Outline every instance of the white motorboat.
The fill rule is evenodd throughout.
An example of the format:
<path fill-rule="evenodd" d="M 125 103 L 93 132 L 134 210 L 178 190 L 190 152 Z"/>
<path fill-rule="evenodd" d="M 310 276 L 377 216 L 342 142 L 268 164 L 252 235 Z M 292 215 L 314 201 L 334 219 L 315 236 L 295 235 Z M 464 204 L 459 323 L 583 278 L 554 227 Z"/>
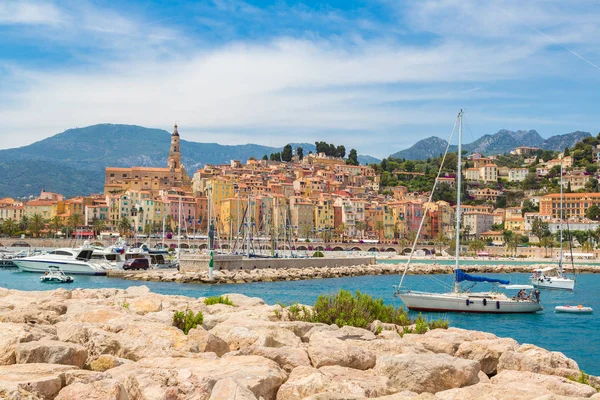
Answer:
<path fill-rule="evenodd" d="M 420 234 L 427 214 L 427 207 L 423 214 L 419 228 L 413 244 L 412 249 L 399 285 L 396 288 L 394 295 L 400 298 L 409 310 L 440 312 L 460 312 L 504 314 L 509 313 L 534 313 L 542 309 L 539 299 L 539 290 L 534 290 L 533 286 L 527 285 L 512 286 L 504 286 L 508 289 L 522 289 L 518 296 L 510 297 L 503 293 L 493 291 L 476 293 L 460 289 L 460 281 L 499 283 L 505 285 L 509 285 L 509 281 L 499 279 L 468 275 L 460 267 L 460 245 L 461 201 L 460 197 L 461 189 L 461 183 L 462 125 L 462 109 L 458 115 L 458 129 L 457 186 L 456 231 L 456 239 L 454 277 L 454 291 L 446 293 L 435 293 L 415 291 L 402 289 L 402 284 L 409 267 Z M 443 167 L 441 166 L 428 201 L 430 203 Z M 441 164 L 443 166 L 450 144 L 450 139 Z M 524 290 L 531 289 L 528 296 Z"/>
<path fill-rule="evenodd" d="M 535 269 L 532 274 L 530 280 L 533 285 L 540 288 L 551 289 L 570 290 L 574 290 L 575 280 L 565 276 L 562 272 L 560 268 L 552 267 L 547 267 L 545 268 Z"/>
<path fill-rule="evenodd" d="M 593 312 L 592 308 L 581 305 L 573 306 L 567 305 L 565 306 L 556 306 L 555 308 L 555 312 L 568 313 L 577 313 L 588 314 Z"/>
<path fill-rule="evenodd" d="M 59 267 L 55 266 L 49 266 L 47 272 L 39 278 L 42 283 L 71 283 L 75 281 L 71 276 L 66 275 Z"/>
<path fill-rule="evenodd" d="M 94 249 L 85 247 L 76 249 L 68 248 L 60 248 L 47 253 L 12 260 L 21 271 L 42 273 L 47 272 L 50 266 L 57 266 L 61 268 L 64 273 L 71 274 L 98 275 L 106 275 L 108 270 L 115 269 L 110 264 L 102 260 L 92 260 Z"/>

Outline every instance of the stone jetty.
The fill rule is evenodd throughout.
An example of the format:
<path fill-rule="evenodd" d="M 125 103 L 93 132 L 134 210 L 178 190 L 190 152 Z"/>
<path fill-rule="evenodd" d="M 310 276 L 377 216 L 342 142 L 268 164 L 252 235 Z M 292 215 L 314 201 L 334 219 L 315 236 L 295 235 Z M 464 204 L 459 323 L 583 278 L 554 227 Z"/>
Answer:
<path fill-rule="evenodd" d="M 389 263 L 378 263 L 380 264 L 333 267 L 326 266 L 318 267 L 263 269 L 232 269 L 215 270 L 211 281 L 206 270 L 198 272 L 181 272 L 174 270 L 163 269 L 143 271 L 127 271 L 119 270 L 109 271 L 108 276 L 134 280 L 163 282 L 227 284 L 258 282 L 287 281 L 347 277 L 369 275 L 380 275 L 401 274 L 405 267 L 404 263 L 393 264 Z M 549 264 L 537 264 L 533 263 L 528 265 L 495 265 L 489 264 L 460 266 L 464 271 L 470 273 L 530 273 L 533 269 L 547 267 Z M 416 275 L 433 274 L 449 274 L 453 272 L 453 266 L 437 264 L 420 264 L 416 263 L 409 268 L 408 274 Z M 576 273 L 600 273 L 600 266 L 590 265 L 576 265 Z"/>
<path fill-rule="evenodd" d="M 401 334 L 401 327 L 376 321 L 367 329 L 320 324 L 289 320 L 287 311 L 278 305 L 267 305 L 261 299 L 235 294 L 228 295 L 233 305 L 218 304 L 207 306 L 201 299 L 154 294 L 143 286 L 124 289 L 84 289 L 29 292 L 0 289 L 0 398 L 19 400 L 65 400 L 78 399 L 101 400 L 277 400 L 440 399 L 535 399 L 600 398 L 595 386 L 600 385 L 600 379 L 588 376 L 589 385 L 573 381 L 582 375 L 576 362 L 559 353 L 488 333 L 453 328 L 431 330 L 423 334 Z M 171 323 L 175 310 L 202 311 L 204 323 L 185 334 Z"/>

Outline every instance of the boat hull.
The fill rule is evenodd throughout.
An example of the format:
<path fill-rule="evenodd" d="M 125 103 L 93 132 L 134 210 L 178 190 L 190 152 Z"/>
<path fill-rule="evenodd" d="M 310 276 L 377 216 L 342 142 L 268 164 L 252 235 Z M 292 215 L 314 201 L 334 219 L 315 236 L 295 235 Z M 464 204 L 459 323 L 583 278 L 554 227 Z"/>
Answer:
<path fill-rule="evenodd" d="M 555 312 L 566 313 L 571 313 L 588 314 L 593 312 L 593 310 L 591 307 L 575 306 L 559 306 L 555 307 Z"/>
<path fill-rule="evenodd" d="M 397 295 L 403 302 L 409 310 L 428 312 L 452 312 L 475 313 L 509 314 L 520 313 L 533 313 L 542 310 L 542 306 L 536 302 L 528 300 L 519 301 L 506 298 L 500 298 L 494 299 L 478 297 L 460 293 L 454 293 L 440 294 L 408 291 Z"/>
<path fill-rule="evenodd" d="M 58 266 L 66 274 L 89 275 L 106 275 L 106 270 L 98 268 L 98 269 L 92 267 L 84 262 L 77 263 L 75 262 L 55 261 L 51 262 L 38 260 L 32 260 L 21 259 L 13 261 L 20 270 L 25 272 L 44 273 L 48 271 L 48 267 L 53 266 Z"/>
<path fill-rule="evenodd" d="M 547 277 L 545 278 L 531 278 L 531 284 L 536 287 L 546 289 L 567 290 L 574 290 L 575 281 L 571 279 L 567 278 L 553 277 Z"/>

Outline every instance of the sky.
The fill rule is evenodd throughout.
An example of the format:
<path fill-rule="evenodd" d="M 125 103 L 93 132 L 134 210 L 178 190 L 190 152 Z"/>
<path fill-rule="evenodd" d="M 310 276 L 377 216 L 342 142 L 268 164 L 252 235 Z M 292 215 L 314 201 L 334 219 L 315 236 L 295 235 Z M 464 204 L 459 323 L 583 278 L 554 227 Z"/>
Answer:
<path fill-rule="evenodd" d="M 26 145 L 71 128 L 103 123 L 123 123 L 170 130 L 177 122 L 182 139 L 225 144 L 255 143 L 280 147 L 289 142 L 327 141 L 355 148 L 361 153 L 383 158 L 429 136 L 449 137 L 458 111 L 465 109 L 465 143 L 500 130 L 535 129 L 544 137 L 581 130 L 597 134 L 600 130 L 600 6 L 596 0 L 489 0 L 370 0 L 293 1 L 275 0 L 161 0 L 55 0 L 0 0 L 0 149 Z"/>

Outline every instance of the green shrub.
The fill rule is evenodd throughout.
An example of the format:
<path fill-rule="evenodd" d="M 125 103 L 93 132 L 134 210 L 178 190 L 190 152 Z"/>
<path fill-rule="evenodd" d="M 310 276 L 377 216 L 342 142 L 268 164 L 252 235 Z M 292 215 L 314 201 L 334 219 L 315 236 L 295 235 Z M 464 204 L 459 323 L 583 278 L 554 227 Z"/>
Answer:
<path fill-rule="evenodd" d="M 349 291 L 341 290 L 336 295 L 321 295 L 314 304 L 312 315 L 313 322 L 317 322 L 329 324 L 335 324 L 340 327 L 348 325 L 357 327 L 366 328 L 372 321 L 377 320 L 386 323 L 392 323 L 403 326 L 408 325 L 412 323 L 407 313 L 402 307 L 396 308 L 384 304 L 382 299 L 375 299 L 371 296 L 357 292 L 354 297 Z"/>
<path fill-rule="evenodd" d="M 211 297 L 208 297 L 204 299 L 204 303 L 207 305 L 222 304 L 233 306 L 233 302 L 227 297 L 229 296 L 215 296 Z"/>
<path fill-rule="evenodd" d="M 448 329 L 449 325 L 449 321 L 439 318 L 441 319 L 429 321 L 428 323 L 429 329 L 433 330 L 434 329 Z"/>
<path fill-rule="evenodd" d="M 324 257 L 324 254 L 320 251 L 316 251 L 314 252 L 312 257 Z"/>
<path fill-rule="evenodd" d="M 421 313 L 419 313 L 419 314 L 415 321 L 415 333 L 419 334 L 423 334 L 429 330 L 429 326 L 426 319 L 423 317 Z"/>
<path fill-rule="evenodd" d="M 190 330 L 195 328 L 203 323 L 203 315 L 201 311 L 194 315 L 194 313 L 191 309 L 186 311 L 176 311 L 173 316 L 172 321 L 174 326 L 181 330 L 187 335 Z"/>

